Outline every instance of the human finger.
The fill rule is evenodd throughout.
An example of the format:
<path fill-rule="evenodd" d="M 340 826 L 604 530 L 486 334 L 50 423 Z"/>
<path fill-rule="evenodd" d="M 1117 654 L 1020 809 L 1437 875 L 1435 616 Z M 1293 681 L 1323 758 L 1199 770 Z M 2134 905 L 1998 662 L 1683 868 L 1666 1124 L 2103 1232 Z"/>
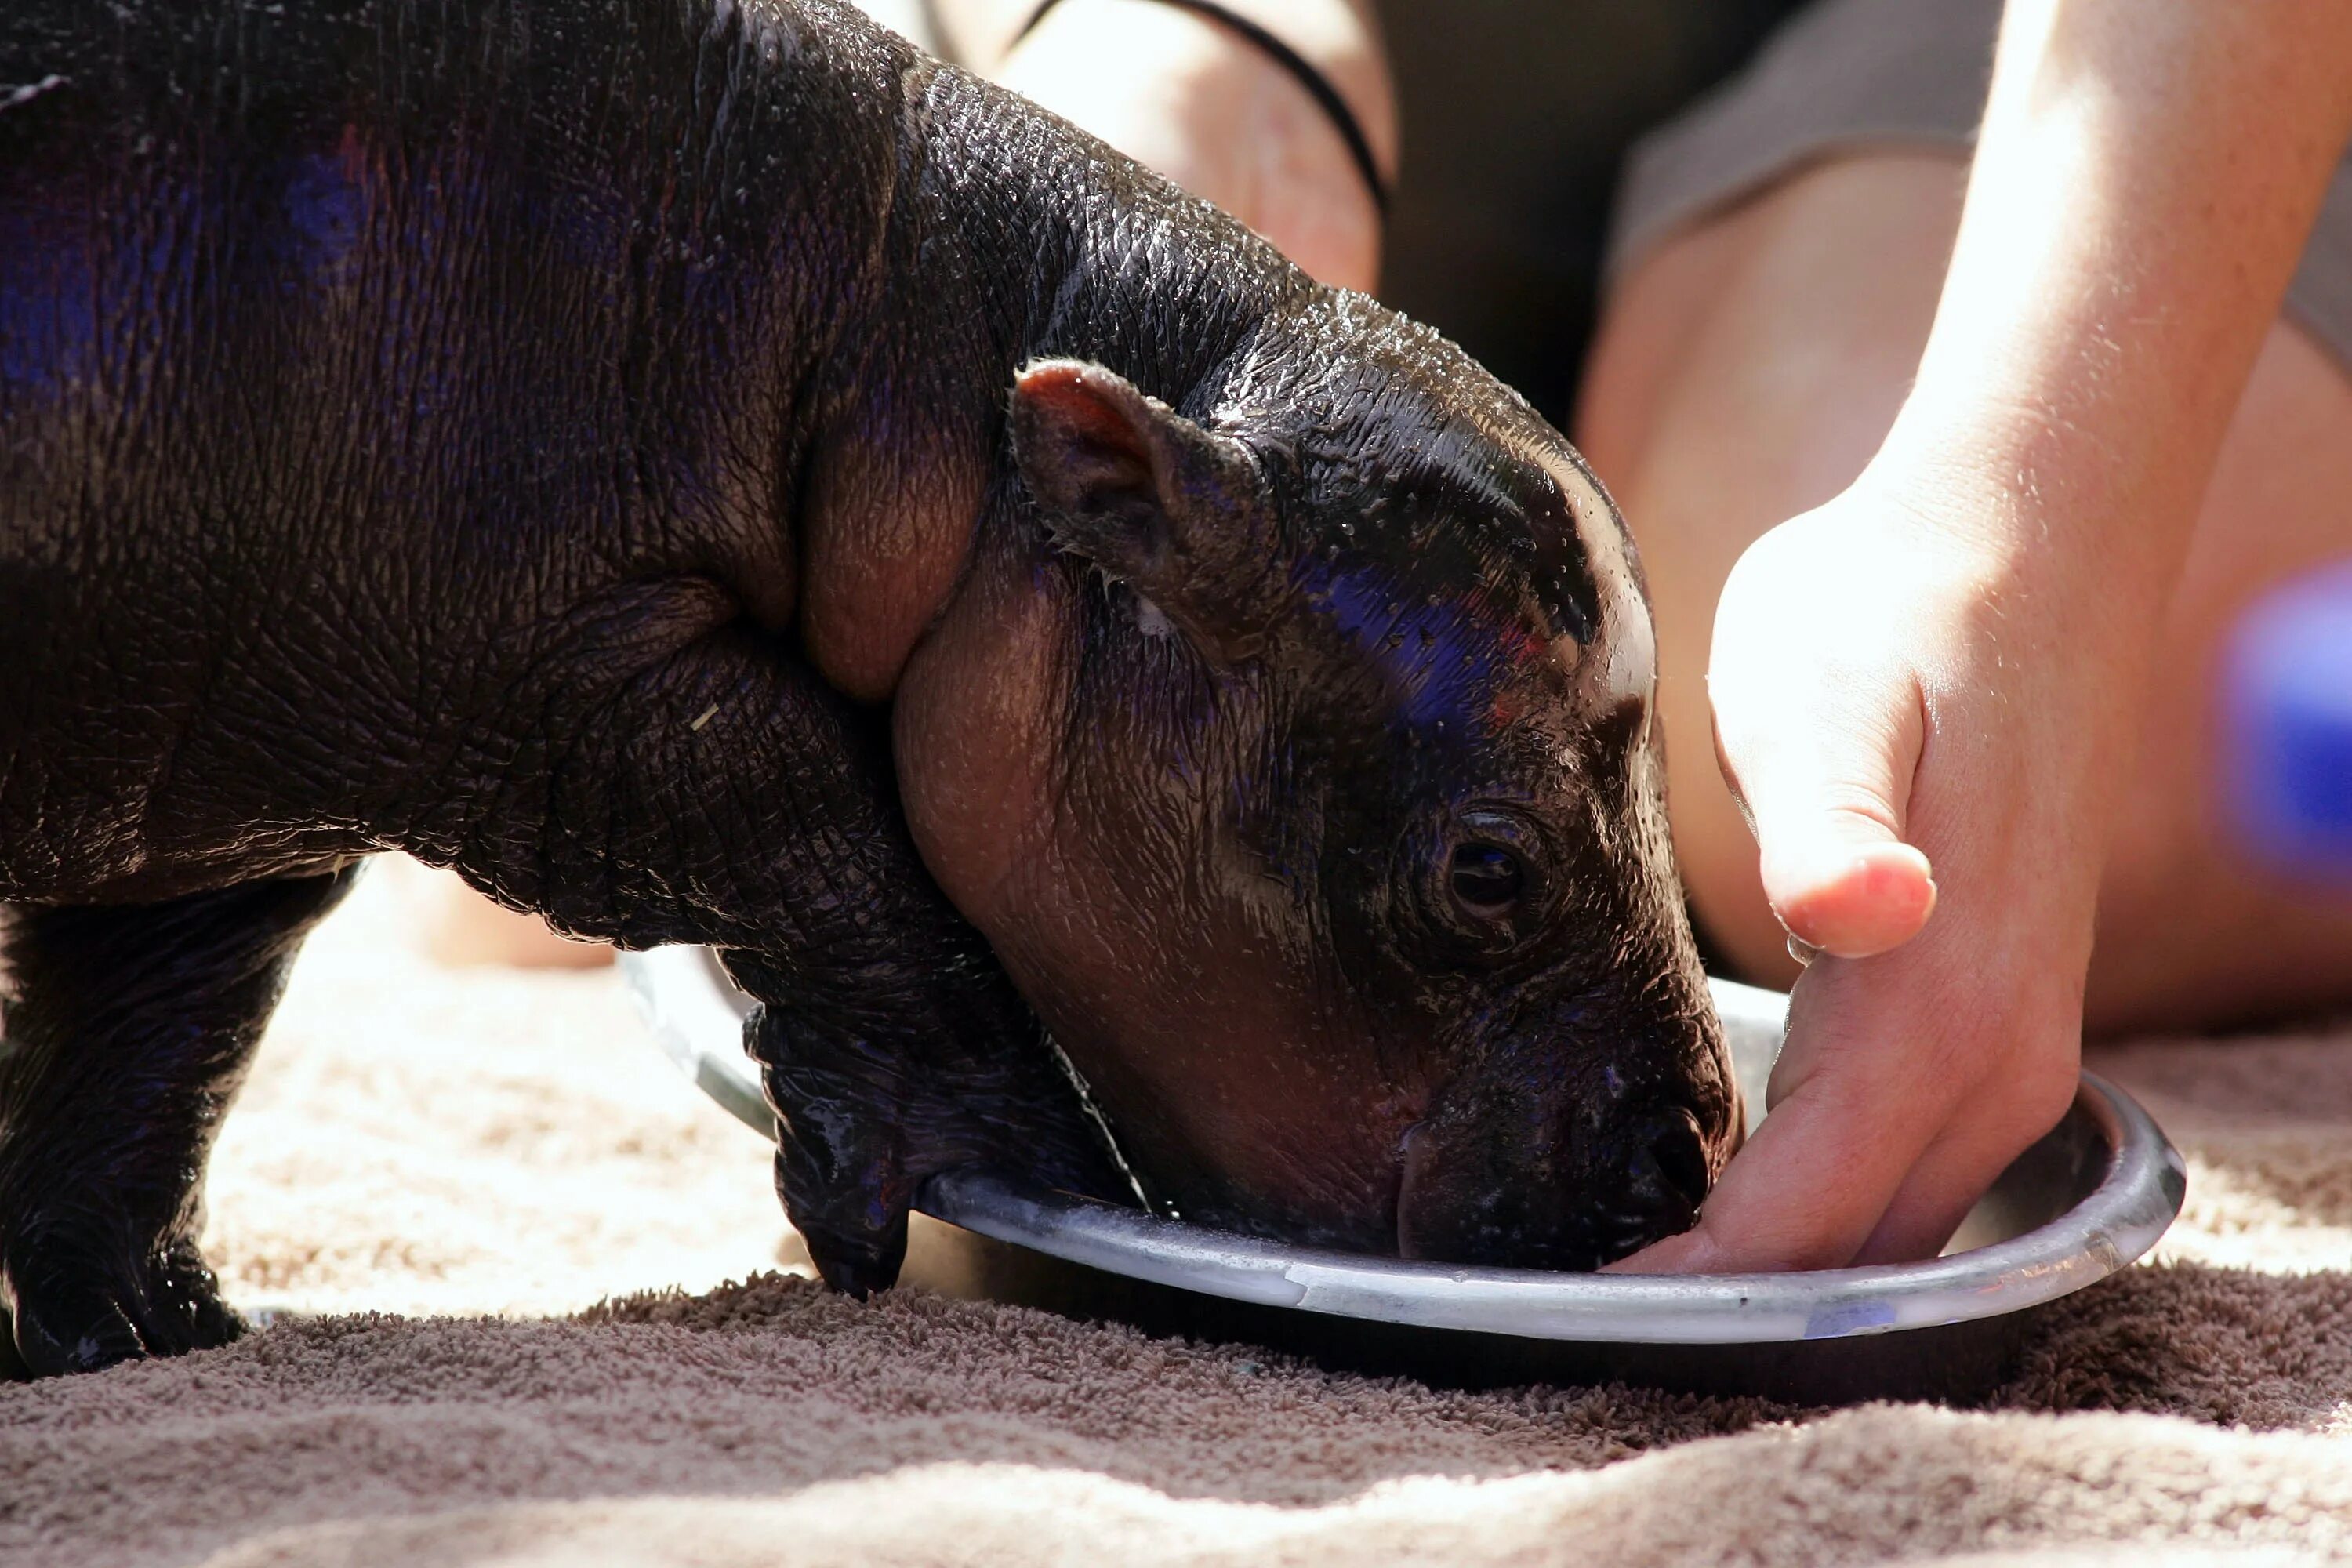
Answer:
<path fill-rule="evenodd" d="M 1899 945 L 1917 933 L 1934 910 L 1937 889 L 1927 855 L 1904 838 L 1905 810 L 1926 729 L 1916 688 L 1906 679 L 1891 695 L 1830 679 L 1806 682 L 1804 690 L 1761 689 L 1751 679 L 1709 681 L 1716 703 L 1718 759 L 1757 835 L 1763 888 L 1778 918 L 1794 938 L 1811 948 L 1851 959 L 1870 956 Z"/>
<path fill-rule="evenodd" d="M 1939 1133 L 1949 1107 L 1942 1083 L 1916 1076 L 1905 1037 L 1903 997 L 1854 962 L 1831 959 L 1818 964 L 1801 981 L 1792 1005 L 1790 1043 L 1777 1073 L 1772 1111 L 1734 1159 L 1703 1205 L 1698 1226 L 1612 1267 L 1632 1272 L 1774 1271 L 1843 1266 L 1872 1236 L 1908 1173 Z"/>
<path fill-rule="evenodd" d="M 1930 1145 L 1900 1186 L 1854 1260 L 1859 1263 L 1906 1262 L 1934 1257 L 1943 1248 L 1977 1203 L 2011 1163 L 2060 1121 L 2074 1100 L 2079 1085 L 2078 1050 L 2028 1054 L 2042 1064 L 2020 1069 L 2002 1081 L 1980 1086 L 1969 1117 L 1955 1121 Z"/>

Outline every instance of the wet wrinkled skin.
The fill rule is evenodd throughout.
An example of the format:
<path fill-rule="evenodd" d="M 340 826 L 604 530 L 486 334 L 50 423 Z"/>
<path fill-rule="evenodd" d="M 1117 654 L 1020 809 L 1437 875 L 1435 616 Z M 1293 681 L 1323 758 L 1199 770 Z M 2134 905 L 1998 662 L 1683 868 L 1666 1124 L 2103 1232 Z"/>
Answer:
<path fill-rule="evenodd" d="M 949 893 L 981 924 L 1092 1089 L 1150 1195 L 1188 1218 L 1421 1258 L 1589 1268 L 1686 1223 L 1727 1148 L 1733 1106 L 1667 859 L 1650 706 L 1654 656 L 1636 569 L 1607 499 L 1568 446 L 1519 402 L 1498 393 L 1435 334 L 1354 300 L 1309 303 L 1304 324 L 1331 357 L 1241 360 L 1214 392 L 1209 430 L 1135 397 L 1113 398 L 1148 428 L 1123 469 L 1091 448 L 1125 440 L 1121 420 L 1076 442 L 1033 413 L 1056 367 L 1024 375 L 1013 422 L 1016 453 L 1063 548 L 1097 566 L 1020 615 L 1001 606 L 1029 591 L 1018 560 L 1006 563 L 1002 598 L 953 616 L 908 669 L 898 721 L 908 810 Z M 1053 692 L 1048 728 L 925 702 L 935 668 L 1009 663 Z M 967 819 L 971 778 L 1013 771 L 1009 794 L 1055 809 L 1001 837 Z M 1517 867 L 1517 896 L 1473 904 L 1457 889 L 1500 871 L 1497 851 Z M 978 877 L 959 843 L 1003 846 Z"/>
<path fill-rule="evenodd" d="M 861 1292 L 895 1278 L 914 1191 L 934 1171 L 987 1162 L 1104 1197 L 1130 1191 L 1045 1038 L 1050 1027 L 1152 1199 L 1196 1219 L 1424 1258 L 1586 1267 L 1685 1224 L 1732 1142 L 1737 1109 L 1665 853 L 1646 613 L 1619 521 L 1564 441 L 1442 339 L 1304 279 L 1236 226 L 1024 103 L 925 58 L 833 5 L 688 0 L 17 2 L 0 13 L 0 897 L 14 904 L 0 1082 L 0 1291 L 26 1364 L 53 1373 L 215 1344 L 238 1331 L 196 1249 L 203 1163 L 296 949 L 370 852 L 406 849 L 583 937 L 713 944 L 761 1006 L 746 1033 L 782 1122 L 778 1186 L 828 1281 Z"/>

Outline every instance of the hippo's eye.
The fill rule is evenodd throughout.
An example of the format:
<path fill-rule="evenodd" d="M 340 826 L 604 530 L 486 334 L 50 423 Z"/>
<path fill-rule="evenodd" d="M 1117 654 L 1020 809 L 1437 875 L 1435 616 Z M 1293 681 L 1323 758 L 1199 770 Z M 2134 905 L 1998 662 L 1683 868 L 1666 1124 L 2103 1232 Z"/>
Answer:
<path fill-rule="evenodd" d="M 1504 913 L 1517 902 L 1525 888 L 1526 875 L 1517 855 L 1495 844 L 1464 843 L 1453 848 L 1449 869 L 1449 884 L 1454 898 L 1475 913 L 1490 916 Z"/>
<path fill-rule="evenodd" d="M 1480 798 L 1440 804 L 1400 840 L 1394 867 L 1396 899 L 1390 904 L 1405 946 L 1431 967 L 1492 973 L 1531 955 L 1551 951 L 1544 938 L 1554 929 L 1563 887 L 1550 830 L 1527 804 Z"/>

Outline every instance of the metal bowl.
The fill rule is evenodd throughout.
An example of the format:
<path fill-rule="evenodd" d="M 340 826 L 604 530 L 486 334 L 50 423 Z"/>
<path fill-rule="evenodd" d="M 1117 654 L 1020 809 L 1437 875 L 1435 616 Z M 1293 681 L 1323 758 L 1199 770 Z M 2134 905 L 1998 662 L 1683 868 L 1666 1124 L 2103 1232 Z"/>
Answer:
<path fill-rule="evenodd" d="M 933 1177 L 919 1194 L 918 1209 L 962 1231 L 917 1238 L 908 1277 L 954 1290 L 1136 1323 L 1150 1331 L 1269 1343 L 1329 1365 L 1411 1374 L 1455 1384 L 1612 1380 L 1820 1401 L 1868 1397 L 1969 1398 L 2000 1379 L 2023 1332 L 2021 1311 L 2084 1288 L 2144 1255 L 2179 1214 L 2187 1186 L 2182 1160 L 2144 1110 L 2122 1090 L 2087 1072 L 2068 1117 L 2002 1174 L 1941 1258 L 1912 1265 L 1730 1276 L 1618 1276 L 1429 1264 L 1280 1245 L 1050 1191 L 999 1171 L 965 1170 Z M 773 1123 L 740 1042 L 746 1000 L 703 948 L 673 948 L 625 956 L 625 969 L 667 1053 L 707 1093 L 766 1137 Z M 1719 981 L 1713 987 L 1754 1127 L 1785 1026 L 1786 996 Z"/>

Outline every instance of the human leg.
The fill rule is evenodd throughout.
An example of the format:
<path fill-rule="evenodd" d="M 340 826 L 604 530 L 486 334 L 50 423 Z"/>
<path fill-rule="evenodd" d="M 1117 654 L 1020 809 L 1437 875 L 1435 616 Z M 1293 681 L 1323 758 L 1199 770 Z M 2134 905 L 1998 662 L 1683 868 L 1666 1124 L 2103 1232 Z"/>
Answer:
<path fill-rule="evenodd" d="M 1785 984 L 1794 973 L 1757 878 L 1755 844 L 1715 764 L 1704 679 L 1715 604 L 1733 562 L 1765 530 L 1835 495 L 1862 469 L 1900 405 L 1927 332 L 1957 220 L 1965 167 L 1958 155 L 1873 153 L 1825 158 L 1660 245 L 1624 276 L 1607 312 L 1585 388 L 1579 441 L 1623 504 L 1643 552 L 1659 620 L 1661 692 L 1677 847 L 1699 917 L 1723 952 L 1748 974 Z M 2221 1020 L 2321 1005 L 2352 995 L 2352 909 L 2316 901 L 2234 855 L 2216 826 L 2212 787 L 2218 658 L 2237 613 L 2261 591 L 2352 546 L 2352 380 L 2297 327 L 2282 322 L 2267 342 L 2221 457 L 2143 712 L 2139 763 L 2115 789 L 2115 845 L 2103 890 L 2088 1002 L 2092 1027 Z"/>

